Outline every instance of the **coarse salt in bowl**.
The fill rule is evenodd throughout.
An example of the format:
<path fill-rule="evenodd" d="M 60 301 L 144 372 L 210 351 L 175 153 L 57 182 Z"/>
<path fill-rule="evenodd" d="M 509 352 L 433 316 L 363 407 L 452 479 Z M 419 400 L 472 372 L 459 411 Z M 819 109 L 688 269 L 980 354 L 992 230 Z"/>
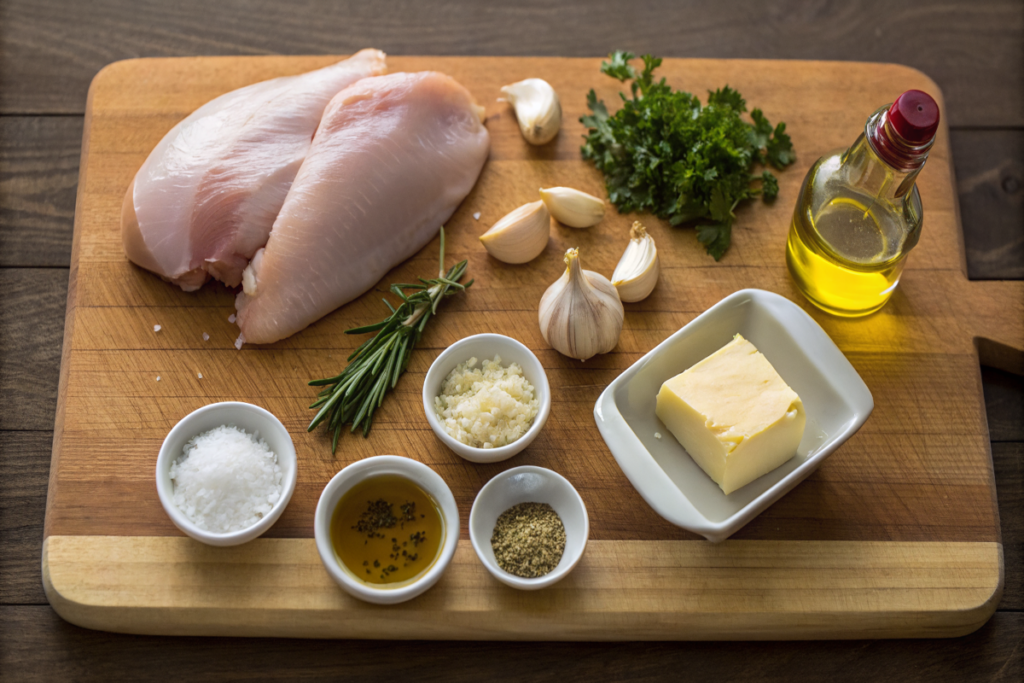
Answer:
<path fill-rule="evenodd" d="M 230 546 L 242 544 L 260 536 L 274 524 L 288 504 L 295 488 L 297 477 L 297 460 L 293 442 L 285 427 L 273 414 L 258 406 L 241 402 L 222 402 L 204 406 L 181 419 L 164 440 L 157 459 L 156 474 L 157 491 L 162 505 L 176 527 L 193 539 L 213 546 Z M 281 492 L 269 511 L 260 510 L 261 516 L 257 522 L 245 528 L 221 533 L 202 528 L 190 519 L 175 503 L 175 484 L 171 477 L 172 466 L 183 456 L 185 446 L 196 437 L 223 426 L 234 427 L 251 435 L 256 434 L 277 457 L 277 464 L 281 470 Z"/>
<path fill-rule="evenodd" d="M 460 340 L 444 350 L 431 365 L 424 380 L 422 396 L 424 408 L 428 422 L 435 433 L 450 449 L 463 458 L 472 462 L 483 463 L 499 462 L 512 457 L 527 447 L 541 431 L 550 413 L 551 405 L 551 394 L 545 371 L 539 360 L 530 349 L 515 339 L 500 334 L 478 334 Z M 481 362 L 493 359 L 496 355 L 500 357 L 502 366 L 506 367 L 514 362 L 522 368 L 523 376 L 533 387 L 539 408 L 528 430 L 516 440 L 504 446 L 489 448 L 480 448 L 465 444 L 450 435 L 438 417 L 433 400 L 441 394 L 444 381 L 457 366 L 475 357 Z"/>

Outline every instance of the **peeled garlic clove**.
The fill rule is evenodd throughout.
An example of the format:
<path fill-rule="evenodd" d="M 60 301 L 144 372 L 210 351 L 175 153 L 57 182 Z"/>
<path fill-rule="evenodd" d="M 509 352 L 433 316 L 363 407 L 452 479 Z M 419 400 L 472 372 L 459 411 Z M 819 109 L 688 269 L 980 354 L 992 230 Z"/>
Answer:
<path fill-rule="evenodd" d="M 566 187 L 554 187 L 546 189 L 540 188 L 540 196 L 551 213 L 559 222 L 574 228 L 586 228 L 594 225 L 601 221 L 604 216 L 605 208 L 604 202 L 598 198 L 578 190 Z"/>
<path fill-rule="evenodd" d="M 539 319 L 541 332 L 546 341 L 557 351 L 571 358 L 585 360 L 597 354 L 610 352 L 617 345 L 623 325 L 624 310 L 615 287 L 600 274 L 582 269 L 577 248 L 567 250 L 565 257 L 566 270 L 560 278 L 550 286 L 542 297 L 539 309 Z"/>
<path fill-rule="evenodd" d="M 513 107 L 522 133 L 527 142 L 534 145 L 542 145 L 553 139 L 559 131 L 562 115 L 560 101 L 555 91 L 546 81 L 536 78 L 531 78 L 500 88 Z"/>
<path fill-rule="evenodd" d="M 479 238 L 490 255 L 501 261 L 512 264 L 523 264 L 535 258 L 545 249 L 549 238 L 550 226 L 550 213 L 542 201 L 537 201 L 517 208 L 502 218 Z"/>
<path fill-rule="evenodd" d="M 660 262 L 654 241 L 641 223 L 635 221 L 630 231 L 631 238 L 612 276 L 612 283 L 617 290 L 621 300 L 625 302 L 636 302 L 644 299 L 651 293 L 658 280 L 660 272 Z"/>

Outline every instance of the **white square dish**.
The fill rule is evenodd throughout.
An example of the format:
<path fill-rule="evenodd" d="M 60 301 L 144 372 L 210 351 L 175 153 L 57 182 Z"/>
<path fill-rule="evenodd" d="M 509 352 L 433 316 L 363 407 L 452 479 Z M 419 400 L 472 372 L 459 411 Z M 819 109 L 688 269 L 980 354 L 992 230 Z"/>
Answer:
<path fill-rule="evenodd" d="M 626 477 L 653 509 L 667 521 L 717 542 L 725 540 L 817 469 L 823 461 L 862 426 L 873 409 L 873 397 L 860 376 L 828 335 L 806 312 L 784 297 L 762 290 L 744 289 L 725 298 L 665 340 L 615 379 L 600 396 L 593 411 L 601 434 Z M 803 401 L 808 421 L 804 436 L 794 457 L 776 469 L 728 495 L 706 475 L 655 414 L 656 395 L 664 381 L 680 373 L 728 343 L 737 332 L 754 344 Z"/>

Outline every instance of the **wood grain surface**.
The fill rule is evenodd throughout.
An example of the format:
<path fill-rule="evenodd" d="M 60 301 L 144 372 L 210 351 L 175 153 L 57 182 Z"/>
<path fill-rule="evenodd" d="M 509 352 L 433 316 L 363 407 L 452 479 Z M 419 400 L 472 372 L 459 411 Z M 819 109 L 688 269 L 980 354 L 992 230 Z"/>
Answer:
<path fill-rule="evenodd" d="M 0 398 L 3 402 L 3 409 L 0 413 L 0 429 L 50 429 L 57 396 L 57 381 L 61 353 L 59 344 L 37 343 L 42 340 L 60 340 L 64 329 L 64 312 L 66 308 L 68 274 L 66 270 L 34 269 L 0 270 L 0 319 L 0 343 L 9 348 L 18 348 L 22 352 L 0 355 Z"/>
<path fill-rule="evenodd" d="M 961 211 L 965 223 L 978 222 L 969 227 L 965 224 L 966 250 L 969 276 L 973 279 L 1024 279 L 1024 131 L 998 131 L 970 130 L 956 132 L 951 136 L 953 156 L 955 160 Z"/>
<path fill-rule="evenodd" d="M 620 642 L 582 643 L 506 642 L 404 642 L 328 641 L 263 638 L 154 637 L 118 635 L 77 628 L 61 620 L 47 607 L 8 607 L 6 619 L 0 623 L 0 637 L 12 655 L 8 672 L 17 681 L 88 680 L 161 680 L 169 668 L 191 681 L 257 680 L 266 681 L 362 681 L 397 677 L 420 681 L 473 682 L 511 679 L 529 681 L 623 681 L 652 682 L 670 680 L 786 682 L 795 680 L 876 682 L 898 675 L 901 681 L 991 681 L 1017 683 L 1022 673 L 1019 635 L 1024 628 L 1024 613 L 1002 611 L 975 633 L 957 640 L 876 640 L 785 642 Z"/>
<path fill-rule="evenodd" d="M 169 666 L 196 680 L 343 680 L 415 675 L 420 680 L 485 680 L 513 675 L 521 680 L 661 680 L 683 673 L 695 680 L 789 681 L 794 680 L 1019 681 L 1024 674 L 1024 570 L 1022 566 L 1024 381 L 1017 375 L 982 367 L 1005 555 L 1006 583 L 999 611 L 980 631 L 955 641 L 933 639 L 770 643 L 405 643 L 125 636 L 79 628 L 61 620 L 45 602 L 40 577 L 42 530 L 70 255 L 74 194 L 66 182 L 76 179 L 86 90 L 95 72 L 109 62 L 126 57 L 207 54 L 338 53 L 376 43 L 395 54 L 549 54 L 597 56 L 619 47 L 671 56 L 853 59 L 909 63 L 933 77 L 946 94 L 963 229 L 972 279 L 1002 277 L 1022 262 L 1012 249 L 1024 236 L 1024 184 L 1019 155 L 1024 88 L 1019 85 L 1024 55 L 1024 7 L 1018 1 L 882 3 L 868 0 L 829 4 L 818 0 L 780 0 L 755 11 L 728 3 L 641 1 L 624 14 L 617 2 L 516 3 L 491 10 L 472 0 L 445 0 L 365 9 L 365 3 L 307 0 L 287 6 L 268 0 L 163 3 L 105 0 L 84 4 L 65 0 L 0 3 L 0 271 L 7 278 L 0 307 L 0 519 L 0 670 L 5 680 L 161 680 Z M 7 368 L 29 365 L 28 382 L 8 379 Z M 57 311 L 25 304 L 39 297 L 57 302 Z M 10 244 L 24 245 L 15 261 L 7 257 Z M 972 244 L 987 257 L 972 265 Z M 3 335 L 9 324 L 21 327 L 21 335 Z M 30 278 L 32 286 L 9 287 Z"/>
<path fill-rule="evenodd" d="M 462 540 L 440 583 L 419 598 L 385 609 L 348 596 L 325 572 L 312 539 L 261 539 L 230 549 L 209 547 L 181 537 L 50 536 L 44 541 L 43 578 L 52 607 L 67 620 L 82 626 L 119 632 L 164 635 L 228 635 L 327 638 L 505 640 L 746 640 L 958 636 L 973 632 L 989 619 L 1001 594 L 1002 555 L 999 543 L 780 541 L 726 541 L 716 546 L 703 541 L 591 541 L 581 562 L 571 575 L 543 591 L 520 591 L 497 583 L 482 567 L 469 541 Z"/>
<path fill-rule="evenodd" d="M 22 267 L 66 265 L 70 250 L 71 231 L 67 229 L 73 221 L 82 133 L 82 121 L 76 118 L 60 117 L 0 117 L 0 182 L 4 189 L 4 201 L 0 209 L 0 225 L 19 226 L 20 230 L 8 229 L 0 231 L 0 267 Z M 62 262 L 58 254 L 66 257 Z"/>
<path fill-rule="evenodd" d="M 847 2 L 800 0 L 767 3 L 738 0 L 656 0 L 625 5 L 618 2 L 524 0 L 514 3 L 489 3 L 476 0 L 397 0 L 384 7 L 359 0 L 304 0 L 298 4 L 261 0 L 179 0 L 172 4 L 157 0 L 95 0 L 77 4 L 66 0 L 6 0 L 0 8 L 7 38 L 0 68 L 0 113 L 56 112 L 82 114 L 90 78 L 107 63 L 137 56 L 308 54 L 346 54 L 371 45 L 395 55 L 528 55 L 600 57 L 616 48 L 671 57 L 816 59 L 903 63 L 922 70 L 937 81 L 950 102 L 949 120 L 954 126 L 1024 126 L 1024 56 L 1019 37 L 1024 28 L 1024 7 L 1016 0 L 893 3 L 886 0 Z"/>
<path fill-rule="evenodd" d="M 979 335 L 1012 350 L 1024 346 L 1024 287 L 1005 282 L 971 283 L 965 277 L 947 132 L 943 129 L 919 184 L 930 227 L 914 254 L 892 303 L 880 314 L 861 321 L 840 321 L 813 310 L 792 287 L 781 258 L 792 202 L 744 206 L 730 252 L 716 264 L 699 249 L 692 233 L 646 218 L 665 264 L 656 294 L 630 307 L 617 350 L 583 365 L 549 350 L 535 327 L 540 293 L 561 273 L 561 253 L 578 245 L 587 268 L 611 272 L 632 218 L 614 213 L 593 230 L 577 231 L 557 226 L 543 255 L 524 267 L 505 267 L 488 257 L 476 239 L 493 221 L 534 196 L 536 187 L 564 184 L 602 195 L 601 175 L 578 157 L 584 96 L 590 87 L 612 102 L 617 83 L 599 74 L 599 60 L 535 58 L 391 58 L 391 70 L 441 69 L 466 85 L 486 108 L 493 149 L 477 186 L 448 223 L 448 257 L 469 259 L 474 288 L 446 305 L 441 324 L 430 327 L 394 395 L 378 414 L 371 437 L 347 436 L 332 457 L 324 434 L 306 434 L 307 378 L 331 374 L 359 341 L 341 333 L 379 317 L 379 292 L 371 292 L 300 333 L 274 345 L 233 349 L 232 292 L 216 285 L 188 295 L 128 263 L 121 250 L 118 216 L 121 195 L 144 158 L 167 130 L 201 103 L 247 83 L 322 66 L 329 57 L 132 60 L 107 67 L 92 84 L 87 112 L 46 531 L 55 548 L 82 536 L 139 538 L 179 536 L 152 494 L 151 465 L 165 433 L 183 415 L 214 400 L 250 400 L 276 413 L 293 435 L 300 458 L 299 482 L 289 507 L 268 536 L 286 539 L 312 536 L 311 516 L 323 484 L 346 464 L 379 453 L 396 453 L 427 462 L 447 480 L 459 502 L 465 540 L 469 507 L 480 486 L 510 463 L 479 467 L 462 461 L 446 449 L 426 426 L 419 397 L 423 374 L 437 353 L 459 338 L 483 331 L 510 332 L 537 352 L 549 375 L 555 399 L 551 418 L 539 439 L 512 464 L 542 464 L 566 475 L 581 492 L 591 514 L 591 540 L 608 543 L 587 555 L 602 600 L 585 591 L 548 638 L 655 638 L 660 623 L 662 637 L 764 637 L 960 634 L 981 624 L 994 609 L 1003 585 L 1000 537 L 974 338 Z M 742 592 L 752 581 L 762 597 L 749 605 L 767 619 L 746 631 L 728 616 L 738 608 L 667 600 L 676 582 L 658 583 L 656 576 L 704 549 L 694 536 L 660 519 L 628 484 L 596 432 L 591 413 L 594 400 L 607 383 L 660 341 L 727 294 L 749 285 L 777 291 L 804 305 L 845 352 L 875 394 L 876 416 L 816 474 L 734 537 L 740 542 L 806 543 L 807 552 L 858 556 L 882 542 L 863 564 L 885 584 L 863 584 L 865 572 L 845 573 L 802 613 L 822 615 L 810 629 L 787 618 L 786 592 L 768 578 L 776 570 L 807 584 L 818 568 L 783 563 L 789 553 L 767 554 L 763 574 L 742 572 L 724 584 Z M 941 95 L 934 83 L 918 71 L 890 65 L 692 60 L 668 60 L 661 71 L 674 86 L 699 93 L 729 82 L 771 118 L 787 120 L 802 161 L 779 178 L 783 197 L 793 197 L 811 160 L 843 144 L 863 126 L 863 112 L 913 86 Z M 183 601 L 147 621 L 133 595 L 152 586 L 129 561 L 108 561 L 118 591 L 86 591 L 91 564 L 71 563 L 68 553 L 46 552 L 43 574 L 51 604 L 73 622 L 116 630 L 188 633 L 311 635 L 312 618 L 278 622 L 276 631 L 254 626 L 285 606 L 210 625 L 201 620 L 212 579 L 170 551 L 162 565 L 184 575 Z M 528 637 L 530 622 L 488 599 L 497 586 L 474 564 L 485 585 L 458 575 L 435 589 L 443 625 L 428 629 L 412 620 L 400 637 L 493 637 L 453 602 L 465 593 L 481 617 L 499 622 L 506 638 Z M 525 145 L 507 106 L 494 101 L 501 85 L 531 75 L 547 78 L 561 94 L 566 122 L 556 141 L 540 149 Z M 945 573 L 934 579 L 954 592 L 934 594 L 930 584 L 908 584 L 891 572 L 909 553 L 900 542 L 918 542 L 911 556 L 940 548 Z M 436 241 L 383 280 L 407 281 L 434 268 Z M 636 601 L 629 586 L 650 586 L 657 609 L 629 623 L 620 618 Z M 923 611 L 922 621 L 869 596 L 876 590 L 899 591 Z M 650 541 L 667 563 L 631 562 L 631 542 Z M 818 105 L 799 106 L 786 80 L 798 81 L 823 95 Z M 374 637 L 386 632 L 341 621 L 327 635 Z M 619 566 L 630 563 L 632 583 L 614 591 Z M 305 576 L 312 567 L 296 559 L 285 576 Z M 136 553 L 93 550 L 101 556 L 130 558 Z M 665 622 L 669 614 L 687 615 L 674 629 Z M 117 495 L 98 503 L 98 486 Z"/>

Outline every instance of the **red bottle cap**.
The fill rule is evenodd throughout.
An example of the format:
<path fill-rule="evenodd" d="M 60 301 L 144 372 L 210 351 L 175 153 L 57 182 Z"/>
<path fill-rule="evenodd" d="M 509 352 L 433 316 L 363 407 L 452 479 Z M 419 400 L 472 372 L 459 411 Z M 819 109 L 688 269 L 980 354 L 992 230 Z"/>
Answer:
<path fill-rule="evenodd" d="M 891 125 L 898 135 L 912 145 L 919 145 L 930 141 L 934 136 L 937 130 L 940 118 L 938 105 L 931 96 L 921 90 L 908 90 L 901 95 L 891 106 L 888 112 L 888 118 Z"/>

